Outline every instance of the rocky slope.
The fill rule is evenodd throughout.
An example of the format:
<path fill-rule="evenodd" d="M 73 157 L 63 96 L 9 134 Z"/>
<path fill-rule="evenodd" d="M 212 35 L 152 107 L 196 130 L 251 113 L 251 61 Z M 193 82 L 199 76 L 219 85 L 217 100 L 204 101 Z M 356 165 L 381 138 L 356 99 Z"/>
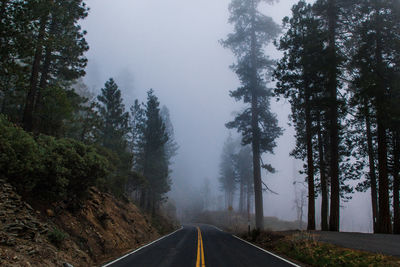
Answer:
<path fill-rule="evenodd" d="M 95 266 L 122 254 L 152 240 L 156 239 L 159 235 L 151 225 L 146 217 L 142 215 L 136 206 L 130 202 L 117 201 L 112 195 L 99 192 L 96 188 L 91 188 L 87 200 L 78 212 L 73 213 L 67 210 L 63 203 L 28 204 L 16 193 L 13 187 L 4 180 L 0 180 L 0 266 L 69 266 L 65 263 L 75 266 Z"/>

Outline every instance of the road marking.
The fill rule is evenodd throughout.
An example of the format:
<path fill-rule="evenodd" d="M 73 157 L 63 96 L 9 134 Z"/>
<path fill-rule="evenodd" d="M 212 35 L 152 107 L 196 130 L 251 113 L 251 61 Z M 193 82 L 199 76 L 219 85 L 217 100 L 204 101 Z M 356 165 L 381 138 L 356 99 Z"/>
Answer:
<path fill-rule="evenodd" d="M 133 254 L 143 249 L 144 248 L 149 246 L 169 236 L 170 236 L 183 229 L 183 226 L 181 226 L 181 228 L 173 232 L 158 239 L 135 250 L 117 259 L 102 266 L 102 267 L 106 267 L 111 265 Z"/>
<path fill-rule="evenodd" d="M 263 251 L 283 261 L 287 263 L 293 265 L 291 266 L 301 267 L 301 266 L 287 260 L 273 253 L 268 251 L 253 244 L 234 235 L 231 235 L 241 241 L 245 242 L 246 243 Z"/>
<path fill-rule="evenodd" d="M 201 251 L 202 263 L 202 267 L 205 267 L 205 262 L 204 251 L 203 244 L 202 235 L 200 229 L 199 230 L 200 235 L 201 247 Z"/>
<path fill-rule="evenodd" d="M 198 233 L 198 240 L 197 245 L 198 243 L 197 250 L 197 254 L 196 267 L 205 267 L 204 249 L 203 244 L 202 238 L 201 231 L 199 227 L 197 227 Z"/>
<path fill-rule="evenodd" d="M 213 225 L 208 225 L 216 229 L 221 232 L 225 232 L 224 231 L 217 227 Z"/>

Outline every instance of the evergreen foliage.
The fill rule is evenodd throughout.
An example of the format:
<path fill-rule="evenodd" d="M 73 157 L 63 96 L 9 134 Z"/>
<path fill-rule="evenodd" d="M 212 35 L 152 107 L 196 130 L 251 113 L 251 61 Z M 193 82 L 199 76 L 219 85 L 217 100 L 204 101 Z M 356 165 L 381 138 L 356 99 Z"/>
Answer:
<path fill-rule="evenodd" d="M 71 139 L 58 139 L 49 136 L 41 135 L 35 138 L 31 135 L 20 128 L 7 121 L 5 117 L 1 115 L 0 120 L 0 162 L 1 178 L 9 180 L 21 193 L 31 193 L 40 198 L 51 200 L 73 200 L 76 198 L 81 198 L 85 193 L 88 187 L 95 185 L 101 179 L 106 179 L 111 168 L 110 164 L 107 159 L 99 154 L 96 148 Z"/>
<path fill-rule="evenodd" d="M 252 144 L 253 160 L 255 200 L 256 212 L 256 226 L 259 230 L 263 228 L 263 211 L 261 171 L 260 163 L 262 154 L 266 152 L 272 153 L 276 144 L 275 140 L 282 134 L 282 130 L 278 125 L 276 117 L 270 110 L 270 103 L 271 91 L 267 86 L 275 63 L 265 53 L 265 48 L 280 32 L 280 28 L 271 18 L 264 15 L 257 9 L 262 0 L 232 0 L 229 8 L 230 14 L 229 23 L 233 24 L 234 28 L 234 32 L 228 35 L 226 40 L 221 42 L 224 47 L 230 49 L 236 57 L 236 61 L 231 67 L 238 77 L 241 83 L 241 87 L 229 94 L 238 101 L 242 100 L 247 105 L 244 111 L 238 114 L 233 121 L 226 124 L 227 128 L 236 128 L 242 135 L 242 141 L 243 145 Z M 274 1 L 263 1 L 271 3 Z"/>

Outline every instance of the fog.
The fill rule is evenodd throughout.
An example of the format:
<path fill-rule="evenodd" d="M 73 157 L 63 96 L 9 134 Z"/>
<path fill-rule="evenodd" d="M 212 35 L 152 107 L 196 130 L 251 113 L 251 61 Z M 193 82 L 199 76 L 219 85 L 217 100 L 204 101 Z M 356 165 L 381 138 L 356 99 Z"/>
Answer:
<path fill-rule="evenodd" d="M 86 0 L 91 9 L 88 19 L 82 22 L 82 27 L 88 31 L 87 39 L 91 48 L 87 55 L 89 61 L 85 82 L 97 94 L 107 79 L 111 77 L 115 78 L 123 93 L 126 107 L 130 106 L 136 98 L 144 101 L 147 89 L 153 88 L 161 103 L 169 108 L 175 132 L 175 138 L 180 148 L 175 158 L 171 175 L 173 186 L 169 196 L 180 210 L 191 200 L 195 200 L 207 177 L 213 188 L 211 195 L 218 198 L 218 167 L 223 143 L 229 133 L 224 124 L 233 118 L 232 112 L 240 110 L 242 106 L 229 97 L 229 91 L 239 87 L 238 80 L 228 66 L 234 62 L 233 54 L 218 43 L 232 30 L 228 22 L 228 8 L 229 0 L 171 0 L 167 1 L 155 0 L 115 0 Z M 288 156 L 295 145 L 294 130 L 288 126 L 288 116 L 290 109 L 286 102 L 273 103 L 272 109 L 278 116 L 280 126 L 286 129 L 284 134 L 279 140 L 274 155 L 264 155 L 262 159 L 276 167 L 277 173 L 267 175 L 263 172 L 264 180 L 278 195 L 264 193 L 264 212 L 266 216 L 274 216 L 287 220 L 296 220 L 293 179 L 302 180 L 298 172 L 302 167 L 302 163 Z M 341 218 L 341 230 L 370 232 L 372 228 L 370 221 L 370 199 L 368 193 L 354 195 L 354 199 L 347 203 L 342 203 Z M 290 8 L 297 0 L 283 0 L 273 6 L 264 6 L 265 13 L 280 24 L 283 17 L 290 14 Z M 271 45 L 267 52 L 274 58 L 279 58 L 280 54 Z M 317 226 L 319 217 L 319 201 L 317 201 Z"/>

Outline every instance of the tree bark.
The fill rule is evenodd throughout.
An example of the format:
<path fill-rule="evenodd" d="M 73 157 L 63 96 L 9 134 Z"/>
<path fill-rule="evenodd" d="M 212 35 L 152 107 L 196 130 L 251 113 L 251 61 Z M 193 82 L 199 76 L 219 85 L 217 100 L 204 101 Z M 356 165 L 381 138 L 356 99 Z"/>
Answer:
<path fill-rule="evenodd" d="M 375 25 L 376 29 L 376 49 L 375 53 L 376 61 L 376 72 L 377 76 L 376 87 L 376 105 L 377 115 L 378 147 L 379 193 L 379 220 L 378 225 L 379 229 L 379 233 L 391 233 L 391 223 L 389 199 L 389 187 L 387 154 L 387 133 L 385 105 L 386 101 L 385 90 L 384 72 L 383 68 L 382 47 L 380 32 L 382 26 L 379 11 L 379 4 L 376 0 L 376 7 L 377 17 Z"/>
<path fill-rule="evenodd" d="M 256 227 L 259 230 L 263 230 L 264 226 L 263 205 L 262 186 L 261 180 L 260 151 L 260 131 L 259 127 L 258 102 L 258 91 L 257 72 L 256 49 L 256 44 L 255 21 L 255 5 L 254 1 L 251 1 L 252 7 L 252 19 L 251 23 L 252 28 L 251 41 L 251 47 L 252 89 L 251 103 L 252 123 L 251 121 L 252 129 L 252 139 L 253 161 L 253 169 L 255 201 L 255 205 Z"/>
<path fill-rule="evenodd" d="M 313 136 L 312 131 L 312 123 L 310 101 L 309 88 L 305 88 L 306 93 L 305 94 L 305 105 L 306 127 L 306 132 L 307 154 L 307 162 L 308 196 L 308 219 L 307 230 L 315 230 L 315 196 L 314 173 L 313 150 L 312 144 L 312 140 Z"/>
<path fill-rule="evenodd" d="M 321 186 L 321 195 L 322 199 L 321 204 L 321 230 L 323 231 L 327 231 L 329 230 L 328 219 L 328 201 L 327 182 L 326 175 L 325 158 L 324 154 L 323 141 L 321 129 L 321 120 L 319 112 L 317 115 L 318 125 L 318 139 L 319 161 L 320 172 Z"/>
<path fill-rule="evenodd" d="M 400 179 L 399 175 L 400 169 L 400 136 L 398 132 L 399 131 L 395 131 L 394 136 L 394 160 L 393 181 L 393 210 L 394 218 L 393 233 L 396 234 L 400 234 L 400 201 L 399 197 L 400 183 Z"/>
<path fill-rule="evenodd" d="M 389 184 L 388 177 L 387 154 L 387 139 L 385 126 L 383 126 L 382 120 L 382 116 L 381 111 L 378 111 L 378 128 L 378 151 L 379 173 L 379 217 L 378 226 L 379 230 L 378 233 L 391 233 L 391 223 L 389 203 Z"/>
<path fill-rule="evenodd" d="M 244 212 L 244 199 L 245 195 L 244 188 L 244 184 L 243 177 L 241 177 L 240 182 L 240 187 L 239 204 L 239 212 L 242 213 Z"/>
<path fill-rule="evenodd" d="M 43 101 L 42 103 L 43 92 L 46 88 L 48 83 L 50 68 L 52 62 L 53 44 L 50 42 L 48 42 L 45 48 L 45 52 L 43 65 L 41 69 L 41 74 L 40 79 L 39 86 L 37 90 L 37 95 L 34 108 L 34 113 L 38 113 L 42 107 Z M 49 35 L 53 37 L 54 40 L 55 36 L 55 35 L 57 23 L 57 18 L 53 18 L 50 27 L 49 31 Z M 40 117 L 36 118 L 35 123 L 36 127 L 40 127 L 41 119 Z"/>
<path fill-rule="evenodd" d="M 376 180 L 375 158 L 373 145 L 372 138 L 371 128 L 370 113 L 368 106 L 368 103 L 365 103 L 365 120 L 366 126 L 367 144 L 368 148 L 369 168 L 369 174 L 371 189 L 372 212 L 373 218 L 373 229 L 374 233 L 376 233 L 378 229 L 377 225 L 379 216 L 378 207 L 377 185 Z"/>
<path fill-rule="evenodd" d="M 330 160 L 331 195 L 331 202 L 329 226 L 329 231 L 339 231 L 340 227 L 339 225 L 340 221 L 340 193 L 339 170 L 339 152 L 338 147 L 339 143 L 338 122 L 337 84 L 337 73 L 338 65 L 337 61 L 336 42 L 337 14 L 336 0 L 329 0 L 328 5 L 328 10 L 329 50 L 330 65 L 328 81 L 328 90 L 330 97 L 330 110 L 329 114 L 330 126 L 330 151 L 331 155 Z"/>

